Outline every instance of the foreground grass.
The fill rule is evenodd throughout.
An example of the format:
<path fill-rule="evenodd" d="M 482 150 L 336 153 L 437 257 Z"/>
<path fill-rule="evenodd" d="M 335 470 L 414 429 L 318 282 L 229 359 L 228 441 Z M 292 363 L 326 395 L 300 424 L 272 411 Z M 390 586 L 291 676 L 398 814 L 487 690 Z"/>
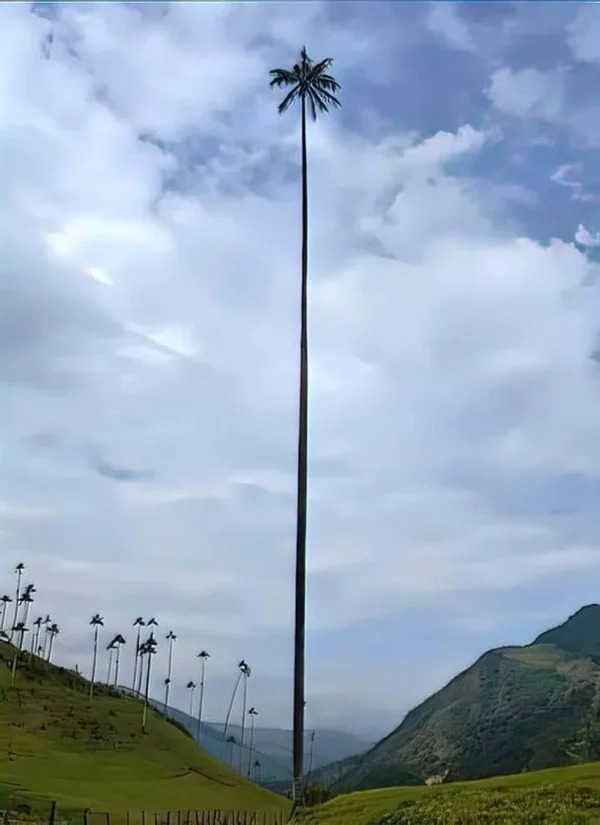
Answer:
<path fill-rule="evenodd" d="M 317 808 L 303 812 L 300 817 L 303 825 L 600 825 L 600 763 L 588 764 L 463 783 L 453 783 L 433 788 L 422 786 L 390 788 L 353 793 L 340 796 Z"/>
<path fill-rule="evenodd" d="M 84 809 L 111 812 L 116 823 L 128 812 L 215 809 L 263 811 L 287 810 L 287 801 L 248 782 L 199 749 L 194 740 L 151 710 L 147 734 L 141 734 L 141 702 L 102 688 L 92 702 L 88 697 L 89 683 L 72 672 L 49 666 L 35 659 L 19 672 L 15 687 L 11 686 L 9 664 L 13 652 L 6 644 L 0 643 L 0 807 L 29 806 L 34 812 L 47 813 L 51 800 L 56 800 L 61 819 L 80 818 Z"/>

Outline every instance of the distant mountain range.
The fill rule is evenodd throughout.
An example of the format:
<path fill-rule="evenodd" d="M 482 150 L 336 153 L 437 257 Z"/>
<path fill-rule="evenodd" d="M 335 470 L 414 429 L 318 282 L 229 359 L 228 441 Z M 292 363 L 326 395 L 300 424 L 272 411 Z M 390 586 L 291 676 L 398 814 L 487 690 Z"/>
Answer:
<path fill-rule="evenodd" d="M 292 731 L 278 728 L 255 727 L 252 763 L 252 779 L 268 787 L 281 788 L 291 782 L 292 770 Z M 313 769 L 337 762 L 355 754 L 364 752 L 373 744 L 351 734 L 325 729 L 315 729 L 312 744 L 310 731 L 306 732 L 305 754 L 307 766 L 312 762 Z M 223 723 L 202 723 L 199 744 L 209 753 L 232 767 L 236 771 L 246 776 L 248 772 L 250 757 L 249 745 L 250 731 L 246 729 L 243 749 L 239 744 L 241 740 L 241 727 L 233 724 L 228 725 L 227 740 L 231 735 L 235 740 L 235 744 L 223 741 Z M 197 720 L 177 708 L 169 708 L 168 716 L 184 728 L 196 739 L 197 729 Z M 162 703 L 151 700 L 153 706 L 162 712 Z M 261 766 L 253 766 L 257 759 Z"/>
<path fill-rule="evenodd" d="M 542 634 L 531 645 L 506 647 L 489 651 L 443 688 L 406 715 L 400 726 L 363 755 L 314 771 L 315 777 L 332 782 L 334 790 L 343 791 L 407 784 L 421 784 L 430 775 L 448 771 L 448 780 L 470 779 L 563 765 L 600 758 L 600 605 L 594 604 L 581 609 L 563 624 Z"/>

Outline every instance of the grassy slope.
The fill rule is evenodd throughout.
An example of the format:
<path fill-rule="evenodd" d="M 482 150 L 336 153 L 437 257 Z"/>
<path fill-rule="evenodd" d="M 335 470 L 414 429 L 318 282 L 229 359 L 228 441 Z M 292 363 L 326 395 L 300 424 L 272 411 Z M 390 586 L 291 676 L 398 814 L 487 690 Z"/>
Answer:
<path fill-rule="evenodd" d="M 320 807 L 307 810 L 301 818 L 308 825 L 368 825 L 401 806 L 416 800 L 428 806 L 437 795 L 448 802 L 446 810 L 461 807 L 468 809 L 470 799 L 481 799 L 481 792 L 487 792 L 490 800 L 495 799 L 502 790 L 505 796 L 522 791 L 538 789 L 554 789 L 558 795 L 563 791 L 575 788 L 591 788 L 597 797 L 597 805 L 600 805 L 600 763 L 587 764 L 474 781 L 444 785 L 433 788 L 422 786 L 399 787 L 357 792 L 340 796 Z M 583 823 L 600 823 L 600 808 L 591 809 L 589 816 L 576 821 Z M 417 817 L 412 817 L 415 822 L 420 821 Z M 417 803 L 415 811 L 420 810 Z M 453 821 L 449 818 L 442 821 Z M 471 822 L 465 818 L 464 822 Z"/>
<path fill-rule="evenodd" d="M 56 799 L 62 813 L 80 811 L 87 807 L 97 811 L 124 812 L 128 810 L 229 809 L 267 810 L 288 808 L 286 800 L 252 785 L 200 750 L 191 738 L 150 710 L 147 735 L 140 732 L 141 702 L 102 688 L 92 703 L 88 696 L 89 683 L 71 672 L 36 662 L 19 672 L 15 688 L 11 687 L 8 664 L 13 655 L 7 645 L 0 643 L 0 803 L 24 801 L 43 809 L 51 799 Z"/>

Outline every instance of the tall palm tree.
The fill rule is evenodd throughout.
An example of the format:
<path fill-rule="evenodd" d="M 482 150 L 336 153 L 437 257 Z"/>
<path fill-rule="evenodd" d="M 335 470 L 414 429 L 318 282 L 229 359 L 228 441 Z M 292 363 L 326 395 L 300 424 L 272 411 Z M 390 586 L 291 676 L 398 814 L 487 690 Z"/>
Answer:
<path fill-rule="evenodd" d="M 243 758 L 243 753 L 245 734 L 245 727 L 247 704 L 247 694 L 248 680 L 251 674 L 251 669 L 247 664 L 242 671 L 243 683 L 243 691 L 242 708 L 241 725 L 240 748 L 240 755 L 239 772 L 243 774 L 243 766 L 242 762 Z"/>
<path fill-rule="evenodd" d="M 117 687 L 118 685 L 119 674 L 120 660 L 120 651 L 122 646 L 126 644 L 126 640 L 121 634 L 117 634 L 113 641 L 115 645 L 115 661 L 114 682 L 114 686 Z"/>
<path fill-rule="evenodd" d="M 251 775 L 253 752 L 254 744 L 255 722 L 255 717 L 259 714 L 254 707 L 251 707 L 248 712 L 251 718 L 250 744 L 249 753 L 248 767 L 247 774 L 248 779 L 250 779 Z"/>
<path fill-rule="evenodd" d="M 144 648 L 145 642 L 142 646 L 143 650 L 140 651 L 140 663 L 138 675 L 138 682 L 137 691 L 138 695 L 141 694 L 143 677 L 143 657 L 147 655 L 148 649 L 147 644 Z M 146 623 L 146 627 L 157 627 L 158 623 L 154 617 L 151 617 Z M 147 637 L 146 642 L 151 638 L 153 638 L 152 631 L 150 629 L 150 635 Z"/>
<path fill-rule="evenodd" d="M 245 660 L 241 660 L 238 665 L 238 676 L 234 688 L 228 709 L 225 721 L 223 733 L 223 740 L 225 742 L 231 714 L 236 694 L 240 683 L 246 672 L 250 675 L 250 668 Z"/>
<path fill-rule="evenodd" d="M 286 89 L 287 93 L 277 108 L 281 115 L 294 103 L 299 101 L 301 108 L 302 217 L 300 367 L 297 487 L 294 661 L 293 737 L 293 750 L 294 800 L 300 800 L 303 770 L 303 742 L 304 720 L 306 577 L 307 468 L 308 406 L 308 178 L 306 121 L 308 108 L 314 121 L 318 112 L 326 113 L 330 107 L 340 107 L 340 101 L 334 96 L 341 86 L 329 72 L 332 62 L 330 57 L 313 64 L 303 46 L 299 61 L 290 69 L 279 68 L 270 71 L 270 88 Z"/>
<path fill-rule="evenodd" d="M 106 649 L 108 652 L 108 660 L 106 682 L 107 686 L 111 684 L 111 678 L 114 656 L 115 651 L 117 646 L 116 643 L 116 639 L 113 639 L 107 644 Z"/>
<path fill-rule="evenodd" d="M 51 662 L 52 649 L 55 637 L 60 633 L 60 629 L 56 623 L 54 623 L 48 628 L 49 637 L 49 641 L 48 650 L 46 658 L 46 661 Z"/>
<path fill-rule="evenodd" d="M 104 618 L 98 614 L 94 614 L 89 623 L 94 629 L 94 639 L 93 656 L 92 675 L 90 685 L 90 699 L 92 699 L 94 694 L 94 687 L 96 671 L 99 628 L 104 626 Z"/>
<path fill-rule="evenodd" d="M 36 591 L 35 585 L 29 584 L 22 593 L 19 600 L 22 610 L 20 621 L 24 624 L 27 625 L 30 607 L 34 600 L 33 595 Z"/>
<path fill-rule="evenodd" d="M 17 580 L 14 603 L 14 612 L 11 633 L 10 640 L 12 641 L 15 630 L 13 629 L 16 627 L 18 618 L 19 602 L 20 597 L 22 576 L 26 566 L 21 562 L 15 566 L 15 572 Z"/>
<path fill-rule="evenodd" d="M 16 676 L 18 661 L 23 647 L 24 635 L 28 630 L 24 623 L 20 622 L 12 628 L 17 637 L 18 641 L 15 646 L 15 651 L 12 669 L 12 683 L 14 684 Z"/>
<path fill-rule="evenodd" d="M 186 687 L 190 692 L 190 710 L 189 712 L 191 717 L 193 711 L 193 703 L 194 693 L 197 687 L 195 682 L 191 680 L 187 683 Z"/>
<path fill-rule="evenodd" d="M 132 625 L 137 628 L 137 636 L 135 650 L 134 664 L 132 684 L 132 692 L 136 692 L 136 682 L 140 652 L 141 629 L 145 626 L 145 620 L 141 617 L 137 617 Z"/>
<path fill-rule="evenodd" d="M 227 738 L 227 742 L 230 744 L 229 755 L 229 766 L 231 767 L 233 766 L 234 746 L 237 742 L 236 737 L 232 735 Z"/>
<path fill-rule="evenodd" d="M 152 656 L 156 653 L 157 643 L 152 632 L 143 645 L 143 652 L 147 657 L 145 690 L 142 723 L 142 733 L 146 732 L 147 717 L 149 700 L 149 693 L 151 672 Z"/>
<path fill-rule="evenodd" d="M 0 614 L 0 631 L 4 631 L 6 616 L 8 605 L 12 602 L 12 598 L 9 595 L 5 594 L 0 598 L 0 602 L 2 605 L 2 611 Z"/>
<path fill-rule="evenodd" d="M 169 644 L 168 672 L 165 681 L 164 715 L 167 716 L 169 694 L 170 690 L 172 668 L 173 644 L 177 637 L 171 629 L 166 637 Z"/>
<path fill-rule="evenodd" d="M 45 658 L 46 654 L 48 641 L 49 637 L 48 630 L 52 622 L 52 619 L 48 613 L 42 623 L 44 626 L 44 636 L 42 645 L 38 648 L 38 652 L 41 656 L 41 658 Z"/>
<path fill-rule="evenodd" d="M 33 623 L 36 632 L 32 634 L 31 641 L 31 654 L 38 654 L 38 648 L 39 638 L 43 621 L 45 620 L 40 615 Z"/>
<path fill-rule="evenodd" d="M 201 672 L 200 693 L 197 724 L 197 741 L 200 741 L 201 733 L 201 727 L 203 708 L 206 660 L 211 656 L 206 650 L 203 650 L 196 656 L 202 660 Z"/>

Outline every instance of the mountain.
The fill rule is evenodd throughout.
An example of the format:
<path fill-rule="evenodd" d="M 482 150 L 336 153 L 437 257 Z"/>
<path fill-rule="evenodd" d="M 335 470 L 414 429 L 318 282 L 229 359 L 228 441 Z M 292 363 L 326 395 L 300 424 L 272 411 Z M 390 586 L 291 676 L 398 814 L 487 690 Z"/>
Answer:
<path fill-rule="evenodd" d="M 410 712 L 398 727 L 349 768 L 334 787 L 338 792 L 404 784 L 421 784 L 430 775 L 448 771 L 448 780 L 480 778 L 563 765 L 600 758 L 600 605 L 593 604 L 581 609 L 563 624 L 542 634 L 530 645 L 499 648 L 486 653 L 443 688 Z"/>
<path fill-rule="evenodd" d="M 29 811 L 44 817 L 48 815 L 50 799 L 58 802 L 58 818 L 80 822 L 84 808 L 124 815 L 128 813 L 204 808 L 274 810 L 286 807 L 287 801 L 248 782 L 199 748 L 192 737 L 151 710 L 148 716 L 146 732 L 141 732 L 142 702 L 98 684 L 93 701 L 89 697 L 89 683 L 78 674 L 49 664 L 26 653 L 22 654 L 14 686 L 10 677 L 15 648 L 0 641 L 0 809 Z"/>
<path fill-rule="evenodd" d="M 278 789 L 288 788 L 292 774 L 292 731 L 278 728 L 256 727 L 254 738 L 252 779 L 266 786 Z M 236 745 L 223 741 L 223 723 L 202 723 L 199 741 L 205 750 L 213 756 L 228 764 L 237 772 L 247 775 L 250 757 L 249 748 L 250 730 L 246 728 L 243 749 L 239 744 L 241 740 L 241 726 L 232 724 L 228 727 L 227 738 L 234 736 Z M 312 768 L 316 769 L 364 752 L 372 744 L 351 734 L 325 729 L 316 729 L 312 749 Z M 181 725 L 195 738 L 197 733 L 197 720 L 180 710 L 170 707 L 167 715 Z M 311 763 L 311 746 L 310 735 L 307 731 L 305 750 L 307 765 Z M 161 702 L 152 702 L 157 709 L 162 710 Z M 253 768 L 256 759 L 261 767 Z"/>

